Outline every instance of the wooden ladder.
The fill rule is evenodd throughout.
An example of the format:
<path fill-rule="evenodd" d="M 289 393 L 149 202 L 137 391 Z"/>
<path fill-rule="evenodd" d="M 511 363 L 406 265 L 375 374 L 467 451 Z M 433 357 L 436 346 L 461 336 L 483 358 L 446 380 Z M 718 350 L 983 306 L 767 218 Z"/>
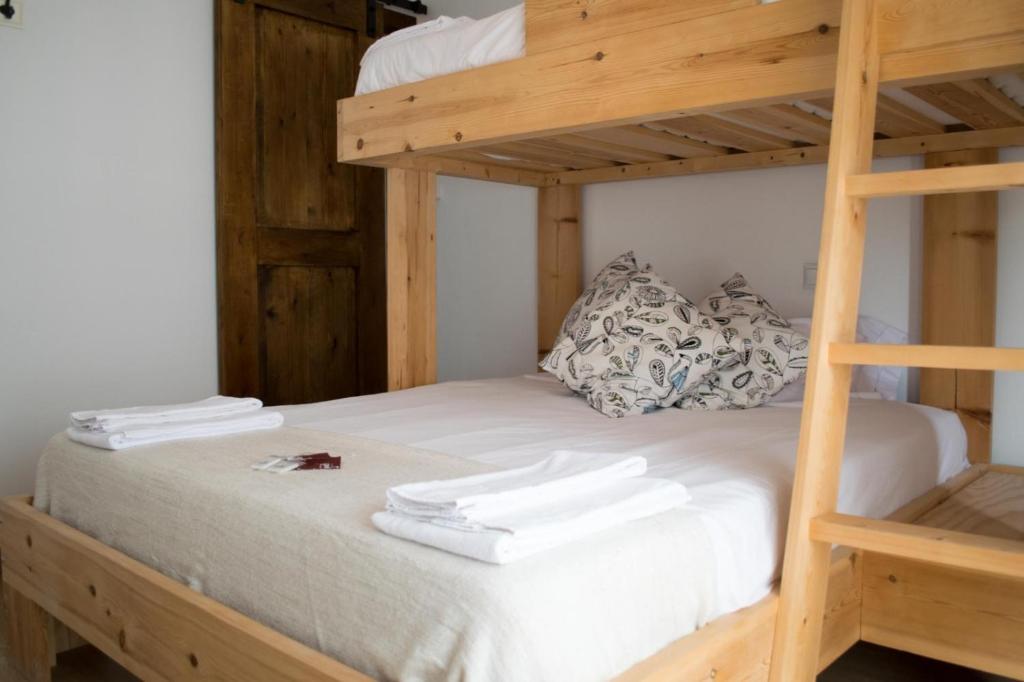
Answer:
<path fill-rule="evenodd" d="M 1024 578 L 1024 543 L 836 514 L 836 505 L 853 365 L 859 364 L 961 369 L 1024 371 L 1024 349 L 929 346 L 887 346 L 854 343 L 864 254 L 866 199 L 877 197 L 997 190 L 1024 185 L 1024 162 L 884 173 L 871 173 L 873 131 L 880 71 L 875 0 L 845 0 L 842 15 L 833 121 L 807 383 L 770 676 L 772 682 L 801 682 L 815 679 L 832 545 L 836 544 L 950 566 Z"/>

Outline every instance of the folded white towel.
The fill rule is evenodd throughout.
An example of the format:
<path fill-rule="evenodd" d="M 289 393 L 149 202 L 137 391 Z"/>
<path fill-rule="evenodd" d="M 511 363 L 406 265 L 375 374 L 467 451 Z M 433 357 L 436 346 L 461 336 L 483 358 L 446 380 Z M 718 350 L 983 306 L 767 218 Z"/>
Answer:
<path fill-rule="evenodd" d="M 678 508 L 691 499 L 684 486 L 669 479 L 627 478 L 606 482 L 591 489 L 545 503 L 537 500 L 532 506 L 523 505 L 505 515 L 495 513 L 486 524 L 464 527 L 448 519 L 421 520 L 394 511 L 378 512 L 371 519 L 378 529 L 390 535 L 486 562 L 501 564 L 508 563 L 625 523 Z"/>
<path fill-rule="evenodd" d="M 252 412 L 262 407 L 262 402 L 254 398 L 236 398 L 221 396 L 215 396 L 204 400 L 180 404 L 148 406 L 72 412 L 70 416 L 72 428 L 90 431 L 115 432 L 138 426 L 181 422 L 224 417 Z"/>
<path fill-rule="evenodd" d="M 201 419 L 171 423 L 142 424 L 114 432 L 94 431 L 77 428 L 73 426 L 67 429 L 67 435 L 74 441 L 94 447 L 115 450 L 170 441 L 217 436 L 279 427 L 283 422 L 283 415 L 277 411 L 259 410 L 238 415 L 207 419 Z"/>
<path fill-rule="evenodd" d="M 423 520 L 439 518 L 462 524 L 486 524 L 493 514 L 505 514 L 520 506 L 528 506 L 537 501 L 551 501 L 593 489 L 609 482 L 643 475 L 646 471 L 646 460 L 642 457 L 625 457 L 615 454 L 596 454 L 557 450 L 553 455 L 532 466 L 449 480 L 412 483 L 390 488 L 386 493 L 388 510 Z"/>

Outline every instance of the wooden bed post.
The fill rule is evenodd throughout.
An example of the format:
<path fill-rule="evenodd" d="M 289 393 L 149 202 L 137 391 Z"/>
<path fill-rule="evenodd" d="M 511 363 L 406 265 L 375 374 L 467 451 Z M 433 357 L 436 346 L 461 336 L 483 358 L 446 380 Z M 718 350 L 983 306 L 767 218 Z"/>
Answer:
<path fill-rule="evenodd" d="M 388 390 L 399 390 L 437 382 L 436 323 L 436 174 L 430 172 L 389 168 L 387 178 L 386 253 L 387 287 Z"/>
<path fill-rule="evenodd" d="M 538 269 L 538 354 L 541 359 L 550 351 L 565 316 L 582 291 L 582 266 L 580 204 L 580 185 L 561 185 L 541 188 L 538 192 L 538 230 L 537 235 Z"/>
<path fill-rule="evenodd" d="M 52 618 L 43 608 L 4 581 L 3 586 L 3 598 L 6 611 L 6 634 L 9 650 L 10 661 L 17 670 L 31 682 L 51 682 L 51 668 L 55 661 L 54 631 Z"/>
<path fill-rule="evenodd" d="M 971 192 L 925 196 L 924 203 L 922 286 L 922 343 L 961 346 L 993 346 L 995 342 L 996 279 L 998 212 L 998 192 Z M 921 369 L 919 402 L 958 412 L 968 434 L 968 456 L 973 463 L 988 462 L 991 454 L 991 418 L 993 402 L 993 372 L 944 369 Z M 976 149 L 925 154 L 926 168 L 936 168 L 998 163 L 998 149 Z"/>

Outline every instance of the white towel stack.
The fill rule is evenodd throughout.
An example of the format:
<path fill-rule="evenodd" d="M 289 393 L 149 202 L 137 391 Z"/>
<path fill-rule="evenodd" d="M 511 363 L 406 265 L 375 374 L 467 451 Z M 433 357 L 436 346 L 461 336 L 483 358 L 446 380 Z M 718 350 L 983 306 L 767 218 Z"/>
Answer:
<path fill-rule="evenodd" d="M 415 483 L 393 487 L 387 491 L 387 511 L 374 514 L 373 521 L 378 529 L 391 535 L 491 563 L 504 564 L 630 521 L 661 513 L 685 504 L 691 498 L 683 485 L 674 481 L 643 477 L 647 467 L 645 458 L 560 451 L 533 466 L 445 481 Z"/>
<path fill-rule="evenodd" d="M 67 435 L 73 440 L 93 447 L 116 450 L 168 441 L 224 435 L 279 427 L 283 422 L 283 416 L 278 412 L 261 409 L 263 404 L 258 399 L 215 396 L 204 400 L 183 404 L 135 407 L 105 410 L 72 412 Z"/>

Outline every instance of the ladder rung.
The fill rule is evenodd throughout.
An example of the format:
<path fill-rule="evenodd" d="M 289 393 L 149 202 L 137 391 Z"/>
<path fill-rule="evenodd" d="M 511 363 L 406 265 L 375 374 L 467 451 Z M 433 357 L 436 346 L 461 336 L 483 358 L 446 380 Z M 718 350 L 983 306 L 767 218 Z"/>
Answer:
<path fill-rule="evenodd" d="M 953 193 L 961 192 L 1002 190 L 1024 185 L 1024 162 L 950 167 L 909 171 L 861 174 L 848 176 L 846 180 L 846 191 L 850 196 L 863 198 Z"/>
<path fill-rule="evenodd" d="M 829 350 L 829 360 L 834 364 L 894 366 L 908 367 L 1003 371 L 1024 371 L 1024 349 L 1016 348 L 922 345 L 853 344 L 832 343 Z"/>
<path fill-rule="evenodd" d="M 1024 542 L 901 523 L 832 513 L 811 520 L 811 539 L 893 556 L 1024 579 Z"/>

